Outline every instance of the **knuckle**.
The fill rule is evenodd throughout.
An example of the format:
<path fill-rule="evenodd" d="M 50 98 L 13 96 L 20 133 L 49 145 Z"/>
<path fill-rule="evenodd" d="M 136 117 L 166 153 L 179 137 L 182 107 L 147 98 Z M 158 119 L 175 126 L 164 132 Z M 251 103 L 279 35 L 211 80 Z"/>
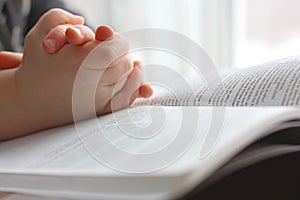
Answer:
<path fill-rule="evenodd" d="M 128 53 L 129 51 L 129 44 L 127 40 L 123 40 L 125 41 L 121 41 L 118 46 L 117 48 L 119 48 L 115 50 L 118 54 L 123 55 Z"/>
<path fill-rule="evenodd" d="M 130 74 L 129 77 L 131 80 L 137 84 L 141 84 L 143 81 L 143 75 L 142 71 L 138 69 L 134 69 Z"/>
<path fill-rule="evenodd" d="M 122 35 L 118 35 L 122 48 L 125 52 L 128 52 L 129 50 L 129 42 L 127 38 Z"/>
<path fill-rule="evenodd" d="M 114 55 L 115 56 L 122 56 L 128 53 L 129 49 L 129 43 L 127 39 L 123 36 L 118 35 L 118 36 L 110 41 L 106 42 L 107 48 L 108 46 L 110 50 Z"/>
<path fill-rule="evenodd" d="M 128 73 L 131 69 L 131 67 L 129 63 L 127 62 L 119 62 L 108 68 L 107 69 L 107 74 L 109 74 L 106 79 L 109 85 L 117 83 L 120 80 L 124 77 L 128 75 Z"/>
<path fill-rule="evenodd" d="M 133 66 L 130 61 L 126 58 L 126 60 L 124 64 L 125 64 L 125 68 L 126 72 L 131 71 L 133 67 Z"/>
<path fill-rule="evenodd" d="M 82 31 L 82 33 L 86 36 L 93 36 L 93 40 L 95 36 L 94 37 L 94 33 L 91 28 L 88 27 L 84 25 L 78 24 L 73 27 L 80 29 L 78 30 Z"/>
<path fill-rule="evenodd" d="M 26 35 L 24 39 L 25 44 L 26 43 L 34 40 L 35 38 L 34 34 L 35 36 L 33 29 L 29 31 Z"/>
<path fill-rule="evenodd" d="M 122 76 L 128 72 L 131 71 L 132 67 L 128 60 L 126 58 L 116 67 L 115 67 L 119 76 L 121 77 Z"/>
<path fill-rule="evenodd" d="M 64 39 L 65 35 L 65 32 L 67 28 L 67 27 L 71 27 L 68 25 L 60 25 L 56 26 L 53 30 L 52 28 L 52 32 L 51 30 L 49 34 L 50 35 L 54 37 L 60 37 L 58 38 L 63 37 Z"/>
<path fill-rule="evenodd" d="M 109 61 L 113 62 L 114 61 L 118 58 L 117 57 L 112 49 L 108 47 L 109 48 L 105 48 L 102 52 L 102 56 Z"/>

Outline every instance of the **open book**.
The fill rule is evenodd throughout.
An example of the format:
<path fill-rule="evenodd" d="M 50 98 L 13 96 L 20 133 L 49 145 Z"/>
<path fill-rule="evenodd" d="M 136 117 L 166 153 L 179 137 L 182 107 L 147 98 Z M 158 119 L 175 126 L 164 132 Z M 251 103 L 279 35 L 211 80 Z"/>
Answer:
<path fill-rule="evenodd" d="M 300 57 L 293 57 L 235 71 L 222 77 L 222 86 L 216 86 L 214 92 L 202 85 L 194 88 L 193 92 L 188 94 L 183 91 L 178 96 L 163 91 L 159 94 L 147 100 L 137 102 L 134 107 L 101 117 L 62 127 L 56 128 L 13 140 L 0 143 L 0 191 L 81 199 L 169 199 L 180 198 L 201 185 L 212 177 L 217 180 L 245 166 L 276 155 L 299 151 L 295 146 L 280 145 L 275 148 L 262 148 L 254 153 L 249 153 L 249 145 L 255 144 L 265 138 L 280 144 L 280 138 L 287 143 L 295 143 L 300 140 L 292 131 L 285 135 L 280 135 L 281 131 L 297 127 L 300 122 L 300 110 L 297 106 L 300 100 Z M 225 92 L 219 88 L 225 88 Z"/>

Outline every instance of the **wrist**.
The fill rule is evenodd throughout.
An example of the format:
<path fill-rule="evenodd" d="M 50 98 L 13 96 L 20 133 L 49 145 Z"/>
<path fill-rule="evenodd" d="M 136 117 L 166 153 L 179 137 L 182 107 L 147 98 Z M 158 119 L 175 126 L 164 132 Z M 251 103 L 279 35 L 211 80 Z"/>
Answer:
<path fill-rule="evenodd" d="M 16 73 L 18 69 L 12 69 L 0 71 L 0 103 L 1 107 L 0 122 L 0 140 L 7 139 L 20 136 L 21 135 L 27 133 L 28 129 L 26 121 L 26 117 L 24 113 L 22 105 L 22 101 L 19 95 L 16 83 Z"/>
<path fill-rule="evenodd" d="M 47 121 L 46 114 L 43 109 L 44 109 L 40 99 L 41 95 L 39 91 L 41 87 L 35 80 L 34 74 L 28 72 L 25 68 L 19 67 L 14 73 L 14 79 L 16 95 L 18 98 L 18 107 L 20 111 L 20 115 L 22 115 L 24 124 L 23 125 L 23 134 L 27 134 L 35 132 L 49 127 Z"/>
<path fill-rule="evenodd" d="M 55 79 L 48 79 L 45 74 L 41 75 L 32 70 L 30 72 L 27 67 L 20 67 L 15 73 L 15 86 L 17 93 L 19 100 L 20 98 L 19 106 L 23 113 L 24 119 L 26 122 L 26 129 L 28 133 L 31 133 L 49 128 L 53 128 L 54 127 L 72 122 L 71 101 L 64 100 L 66 93 L 63 93 L 53 86 L 55 82 Z"/>

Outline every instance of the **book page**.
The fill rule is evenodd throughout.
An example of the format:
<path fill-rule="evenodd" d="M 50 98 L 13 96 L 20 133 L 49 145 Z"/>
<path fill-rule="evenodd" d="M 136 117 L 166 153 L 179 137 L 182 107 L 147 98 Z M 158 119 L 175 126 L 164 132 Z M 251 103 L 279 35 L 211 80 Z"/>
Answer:
<path fill-rule="evenodd" d="M 187 93 L 183 91 L 175 95 L 160 90 L 159 94 L 147 100 L 140 101 L 135 105 L 147 105 L 156 104 L 172 106 L 292 106 L 299 105 L 300 101 L 300 57 L 292 57 L 242 69 L 240 69 L 222 78 L 222 83 L 213 88 L 209 88 L 202 83 L 202 85 L 199 84 L 197 88 L 192 92 Z"/>
<path fill-rule="evenodd" d="M 137 152 L 140 154 L 146 154 L 155 150 L 163 149 L 167 145 L 177 139 L 183 137 L 178 142 L 184 149 L 176 148 L 171 152 L 181 154 L 180 150 L 184 151 L 185 146 L 189 146 L 193 141 L 196 134 L 196 130 L 197 126 L 201 126 L 201 132 L 197 133 L 197 137 L 204 137 L 209 127 L 209 123 L 212 113 L 212 108 L 207 108 L 202 111 L 198 111 L 198 107 L 182 111 L 182 108 L 168 107 L 165 108 L 154 106 L 155 107 L 145 106 L 136 108 L 127 109 L 101 117 L 80 122 L 75 125 L 69 125 L 44 131 L 31 135 L 0 143 L 0 173 L 13 171 L 16 172 L 24 171 L 31 172 L 45 171 L 70 173 L 72 172 L 108 174 L 124 174 L 119 171 L 114 169 L 113 165 L 123 159 L 124 165 L 128 164 L 126 160 L 127 155 L 130 159 L 132 155 L 121 152 Z M 201 112 L 205 118 L 200 123 L 197 118 L 192 115 Z M 181 127 L 184 122 L 193 124 L 188 126 L 185 132 Z M 188 115 L 189 119 L 182 119 L 182 114 Z M 147 162 L 145 168 L 151 167 Z M 141 168 L 142 162 L 137 167 Z M 190 130 L 191 134 L 185 133 Z M 182 133 L 178 133 L 181 129 Z M 119 149 L 123 151 L 116 151 Z M 134 161 L 134 154 L 132 158 Z"/>
<path fill-rule="evenodd" d="M 213 120 L 213 117 L 223 112 L 221 107 L 171 107 L 143 106 L 137 108 L 119 111 L 114 115 L 109 115 L 98 118 L 98 121 L 103 128 L 99 130 L 94 130 L 94 122 L 90 120 L 83 122 L 82 127 L 84 132 L 78 133 L 72 125 L 50 130 L 13 140 L 0 143 L 0 179 L 6 181 L 0 181 L 0 191 L 19 192 L 38 195 L 45 195 L 61 197 L 89 199 L 150 199 L 154 194 L 163 199 L 172 199 L 181 192 L 186 192 L 195 187 L 213 173 L 232 157 L 254 141 L 264 136 L 275 127 L 285 121 L 299 118 L 299 110 L 291 108 L 248 108 L 234 107 L 226 108 L 226 114 L 224 119 Z M 222 128 L 216 137 L 209 131 L 222 124 Z M 135 123 L 129 123 L 126 112 L 129 112 Z M 150 121 L 144 112 L 152 112 Z M 178 181 L 183 183 L 178 188 Z M 203 156 L 202 152 L 210 152 Z M 212 146 L 205 145 L 212 142 Z M 158 124 L 163 125 L 157 129 Z M 106 139 L 110 143 L 104 143 Z M 148 170 L 154 170 L 150 174 Z M 146 172 L 140 174 L 134 172 Z"/>

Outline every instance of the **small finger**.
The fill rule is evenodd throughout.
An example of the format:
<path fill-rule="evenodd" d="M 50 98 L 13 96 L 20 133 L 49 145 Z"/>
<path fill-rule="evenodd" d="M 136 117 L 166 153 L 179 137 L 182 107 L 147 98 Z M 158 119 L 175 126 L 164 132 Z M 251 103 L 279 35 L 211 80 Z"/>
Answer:
<path fill-rule="evenodd" d="M 127 56 L 123 56 L 113 63 L 107 68 L 105 70 L 101 77 L 100 82 L 99 84 L 103 86 L 109 86 L 115 84 L 124 77 L 129 75 L 130 72 L 133 68 L 132 63 L 129 57 Z"/>
<path fill-rule="evenodd" d="M 95 36 L 94 32 L 88 27 L 83 25 L 74 25 L 76 26 L 68 27 L 66 30 L 66 31 L 65 35 L 68 43 L 77 45 L 81 45 L 93 40 L 94 40 Z"/>
<path fill-rule="evenodd" d="M 143 75 L 141 70 L 137 68 L 134 68 L 128 77 L 128 78 L 123 88 L 116 94 L 115 94 L 111 100 L 110 104 L 106 107 L 105 112 L 110 112 L 119 110 L 125 108 L 129 107 L 139 95 L 139 88 L 143 80 Z"/>
<path fill-rule="evenodd" d="M 137 97 L 142 98 L 148 98 L 152 96 L 153 94 L 153 89 L 150 84 L 144 83 L 140 86 L 139 91 L 139 96 Z M 142 62 L 140 61 L 135 61 L 133 62 L 134 68 L 140 68 L 142 66 Z"/>
<path fill-rule="evenodd" d="M 64 46 L 67 42 L 67 40 L 65 34 L 67 28 L 71 27 L 71 25 L 70 25 L 64 24 L 66 25 L 59 25 L 52 29 L 46 36 L 43 41 L 43 46 L 45 50 L 49 53 L 54 53 L 56 52 Z"/>
<path fill-rule="evenodd" d="M 23 54 L 21 53 L 8 52 L 2 51 L 4 52 L 0 52 L 0 70 L 8 69 L 13 68 L 19 67 L 22 62 L 22 60 Z"/>
<path fill-rule="evenodd" d="M 101 25 L 103 26 L 99 26 L 96 30 L 96 32 L 95 39 L 99 41 L 103 41 L 108 40 L 114 37 L 114 32 L 112 28 L 106 25 Z"/>
<path fill-rule="evenodd" d="M 138 97 L 144 98 L 148 98 L 152 96 L 153 94 L 153 87 L 152 89 L 151 85 L 145 83 L 141 85 L 139 89 L 139 95 Z"/>
<path fill-rule="evenodd" d="M 134 61 L 133 64 L 134 67 L 141 67 L 142 65 L 141 61 Z"/>

